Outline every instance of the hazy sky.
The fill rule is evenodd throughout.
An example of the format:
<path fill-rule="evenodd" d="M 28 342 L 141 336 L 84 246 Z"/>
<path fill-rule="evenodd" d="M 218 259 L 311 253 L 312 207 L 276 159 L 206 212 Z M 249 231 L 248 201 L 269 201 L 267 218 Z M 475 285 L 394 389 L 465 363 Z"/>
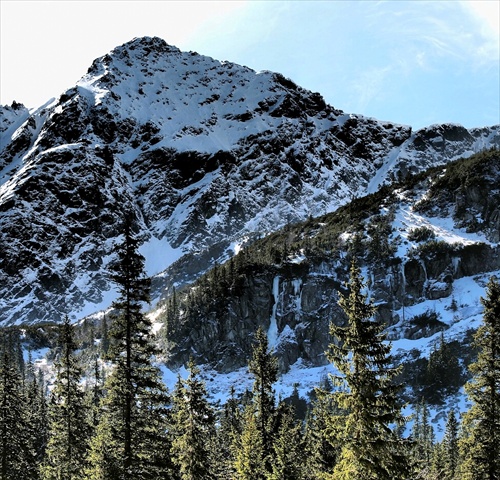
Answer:
<path fill-rule="evenodd" d="M 255 69 L 281 72 L 303 87 L 320 92 L 330 104 L 349 113 L 358 113 L 419 128 L 433 123 L 454 122 L 469 127 L 500 124 L 500 23 L 499 0 L 471 1 L 450 0 L 320 1 L 140 1 L 98 0 L 46 1 L 0 0 L 0 104 L 10 104 L 14 100 L 36 108 L 74 85 L 87 70 L 94 59 L 137 36 L 158 36 L 183 50 L 191 50 L 221 60 L 229 60 Z"/>

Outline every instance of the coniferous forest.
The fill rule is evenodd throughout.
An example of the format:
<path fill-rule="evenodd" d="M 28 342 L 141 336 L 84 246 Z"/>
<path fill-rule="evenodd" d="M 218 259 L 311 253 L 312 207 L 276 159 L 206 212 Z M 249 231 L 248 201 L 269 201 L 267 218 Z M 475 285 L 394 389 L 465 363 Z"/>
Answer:
<path fill-rule="evenodd" d="M 84 337 L 68 319 L 51 332 L 57 336 L 54 363 L 55 380 L 50 389 L 29 356 L 24 359 L 22 341 L 25 332 L 18 328 L 4 328 L 0 333 L 0 447 L 2 480 L 32 479 L 49 480 L 193 480 L 197 479 L 290 480 L 479 479 L 500 479 L 500 282 L 491 278 L 482 302 L 484 309 L 483 322 L 473 338 L 477 356 L 470 366 L 470 378 L 465 387 L 471 407 L 462 415 L 450 409 L 443 438 L 437 442 L 429 418 L 429 410 L 424 395 L 409 419 L 403 415 L 401 368 L 396 366 L 383 333 L 384 326 L 373 319 L 375 307 L 364 293 L 365 287 L 359 266 L 354 258 L 345 292 L 338 301 L 348 320 L 343 326 L 331 324 L 331 342 L 326 355 L 337 373 L 316 388 L 307 409 L 296 391 L 289 399 L 277 399 L 274 387 L 278 379 L 278 365 L 263 328 L 254 332 L 252 354 L 247 367 L 253 378 L 253 389 L 237 397 L 233 389 L 227 393 L 227 400 L 223 405 L 211 403 L 194 359 L 188 363 L 189 377 L 179 378 L 172 392 L 165 387 L 156 359 L 160 353 L 143 307 L 149 298 L 150 284 L 144 273 L 144 259 L 138 252 L 138 241 L 126 223 L 122 242 L 116 246 L 116 260 L 109 274 L 119 292 L 111 317 L 104 321 L 96 355 L 84 358 Z M 445 347 L 438 350 L 433 359 L 436 369 L 445 362 Z"/>

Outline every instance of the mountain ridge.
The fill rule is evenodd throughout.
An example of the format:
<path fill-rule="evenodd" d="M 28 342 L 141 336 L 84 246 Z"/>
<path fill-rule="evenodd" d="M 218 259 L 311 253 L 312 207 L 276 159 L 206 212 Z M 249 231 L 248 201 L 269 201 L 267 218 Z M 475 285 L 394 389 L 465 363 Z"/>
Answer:
<path fill-rule="evenodd" d="M 499 126 L 467 130 L 455 124 L 434 126 L 414 132 L 409 127 L 348 114 L 326 104 L 320 94 L 309 92 L 277 73 L 256 71 L 228 62 L 220 62 L 193 52 L 183 52 L 158 38 L 143 37 L 132 40 L 95 60 L 83 78 L 54 101 L 30 112 L 20 104 L 0 108 L 0 245 L 2 254 L 0 324 L 61 320 L 67 313 L 74 320 L 109 304 L 113 296 L 106 274 L 120 220 L 131 215 L 136 231 L 142 236 L 149 274 L 154 276 L 156 297 L 169 285 L 189 282 L 218 261 L 229 258 L 242 243 L 294 221 L 325 213 L 386 183 L 500 143 Z M 178 274 L 169 267 L 182 257 L 189 268 Z"/>

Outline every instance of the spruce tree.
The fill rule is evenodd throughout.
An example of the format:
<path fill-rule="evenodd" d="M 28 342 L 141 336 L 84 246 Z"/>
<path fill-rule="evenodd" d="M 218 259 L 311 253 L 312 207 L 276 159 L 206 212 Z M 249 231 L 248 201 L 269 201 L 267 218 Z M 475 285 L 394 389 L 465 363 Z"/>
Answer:
<path fill-rule="evenodd" d="M 274 456 L 274 443 L 276 431 L 276 407 L 274 385 L 277 380 L 278 370 L 277 359 L 269 348 L 266 332 L 260 326 L 256 332 L 251 358 L 249 362 L 249 371 L 254 378 L 251 400 L 245 409 L 243 420 L 242 434 L 237 444 L 235 468 L 239 479 L 260 479 L 271 473 Z"/>
<path fill-rule="evenodd" d="M 281 403 L 278 408 L 278 423 L 273 444 L 274 453 L 271 465 L 271 471 L 267 476 L 267 480 L 300 480 L 304 479 L 305 470 L 304 469 L 304 448 L 300 423 L 295 420 L 294 415 L 294 409 L 288 405 Z"/>
<path fill-rule="evenodd" d="M 237 450 L 236 446 L 242 430 L 242 417 L 241 406 L 238 400 L 235 396 L 235 389 L 231 385 L 230 392 L 230 396 L 218 413 L 216 423 L 218 427 L 216 430 L 216 436 L 213 443 L 211 455 L 214 468 L 214 475 L 221 480 L 232 480 L 235 476 L 235 454 Z"/>
<path fill-rule="evenodd" d="M 467 436 L 462 439 L 460 448 L 463 461 L 461 468 L 461 477 L 465 480 L 491 480 L 500 478 L 500 284 L 495 278 L 491 278 L 487 286 L 487 293 L 486 298 L 480 298 L 484 308 L 483 323 L 475 334 L 474 343 L 479 352 L 477 361 L 471 364 L 469 368 L 474 377 L 465 385 L 466 393 L 473 404 L 463 417 L 463 424 Z"/>
<path fill-rule="evenodd" d="M 340 409 L 347 412 L 346 416 L 338 415 L 331 417 L 332 427 L 342 445 L 339 461 L 333 470 L 332 479 L 386 479 L 403 478 L 407 471 L 402 440 L 391 426 L 402 423 L 401 407 L 397 394 L 400 388 L 393 381 L 399 370 L 392 367 L 391 346 L 384 343 L 385 337 L 382 332 L 384 326 L 372 319 L 376 309 L 363 292 L 365 287 L 358 264 L 353 260 L 350 271 L 350 280 L 347 286 L 349 291 L 347 295 L 340 295 L 339 304 L 347 316 L 347 325 L 342 327 L 331 323 L 330 332 L 335 341 L 329 345 L 327 356 L 339 371 L 333 378 L 338 390 L 332 393 Z"/>
<path fill-rule="evenodd" d="M 109 347 L 109 341 L 108 322 L 105 314 L 103 317 L 101 323 L 101 337 L 100 348 L 101 356 L 102 358 L 106 358 L 108 353 Z"/>
<path fill-rule="evenodd" d="M 444 475 L 441 477 L 445 480 L 455 480 L 458 467 L 459 458 L 458 441 L 458 436 L 459 424 L 456 417 L 455 411 L 453 408 L 449 411 L 444 436 L 442 443 L 443 451 L 443 460 L 444 466 L 443 470 Z"/>
<path fill-rule="evenodd" d="M 169 400 L 166 388 L 161 380 L 161 371 L 152 363 L 157 352 L 151 333 L 151 322 L 142 312 L 144 304 L 149 301 L 150 280 L 144 276 L 144 259 L 138 252 L 139 240 L 132 235 L 130 222 L 126 222 L 123 241 L 116 246 L 116 263 L 111 267 L 110 278 L 118 286 L 119 299 L 112 304 L 116 312 L 109 333 L 110 343 L 107 356 L 114 366 L 105 383 L 106 395 L 101 404 L 102 409 L 96 433 L 92 440 L 88 478 L 94 479 L 135 480 L 168 478 L 169 444 L 166 432 L 167 407 Z"/>
<path fill-rule="evenodd" d="M 454 353 L 451 345 L 445 341 L 443 332 L 441 334 L 439 345 L 430 354 L 424 379 L 425 384 L 423 389 L 423 393 L 427 401 L 432 404 L 441 404 L 444 396 L 456 393 L 464 381 L 461 367 L 458 358 Z"/>
<path fill-rule="evenodd" d="M 43 480 L 80 480 L 86 465 L 86 458 L 90 431 L 85 406 L 83 390 L 80 385 L 82 374 L 82 369 L 74 354 L 76 348 L 72 326 L 67 316 L 60 328 L 59 338 L 60 352 L 55 364 L 56 372 L 56 377 L 49 409 L 48 443 L 46 450 L 46 457 L 41 470 Z"/>
<path fill-rule="evenodd" d="M 271 467 L 273 454 L 274 428 L 276 408 L 274 385 L 278 378 L 278 365 L 277 360 L 273 353 L 269 348 L 268 343 L 267 336 L 262 327 L 258 327 L 255 336 L 255 340 L 249 365 L 249 370 L 254 378 L 253 391 L 253 402 L 255 406 L 255 411 L 258 430 L 261 436 L 263 455 L 262 461 L 267 472 L 271 472 Z"/>
<path fill-rule="evenodd" d="M 39 478 L 40 466 L 45 458 L 45 454 L 48 438 L 48 409 L 45 384 L 42 372 L 36 372 L 30 358 L 30 360 L 27 365 L 26 373 L 25 394 L 26 401 L 25 416 L 25 421 L 27 429 L 27 446 L 28 450 L 26 470 L 24 474 L 26 480 L 34 480 Z"/>
<path fill-rule="evenodd" d="M 435 437 L 433 428 L 430 423 L 428 406 L 424 398 L 418 404 L 414 406 L 413 423 L 411 431 L 412 451 L 410 457 L 412 464 L 412 468 L 416 474 L 421 476 L 430 471 L 431 462 L 434 452 L 434 441 Z"/>
<path fill-rule="evenodd" d="M 85 402 L 89 425 L 92 431 L 92 435 L 94 434 L 99 422 L 101 402 L 104 396 L 104 393 L 102 379 L 102 372 L 99 360 L 99 356 L 95 355 L 94 359 L 92 383 L 87 382 L 85 394 Z"/>
<path fill-rule="evenodd" d="M 239 480 L 264 480 L 266 477 L 266 469 L 264 459 L 265 458 L 262 434 L 260 430 L 254 405 L 251 403 L 246 406 L 243 416 L 243 429 L 237 445 L 235 457 L 235 464 L 236 478 Z"/>
<path fill-rule="evenodd" d="M 315 480 L 321 478 L 327 478 L 328 474 L 332 472 L 340 451 L 340 445 L 337 440 L 336 434 L 332 429 L 331 417 L 335 415 L 338 421 L 342 417 L 334 398 L 331 394 L 331 390 L 327 390 L 322 388 L 316 388 L 311 410 L 308 413 L 306 420 L 305 438 L 306 464 L 307 464 L 306 477 L 310 480 Z"/>
<path fill-rule="evenodd" d="M 25 471 L 29 470 L 29 452 L 26 440 L 27 434 L 27 426 L 25 420 L 25 409 L 26 405 L 22 382 L 22 372 L 18 355 L 19 335 L 17 331 L 8 330 L 2 336 L 0 344 L 0 480 L 22 479 Z"/>
<path fill-rule="evenodd" d="M 214 413 L 208 401 L 204 382 L 200 378 L 200 371 L 191 358 L 188 365 L 189 377 L 184 381 L 178 381 L 172 400 L 172 424 L 171 428 L 174 438 L 172 442 L 172 461 L 179 471 L 182 480 L 208 480 L 212 478 L 210 459 L 210 448 L 215 431 L 214 420 Z"/>

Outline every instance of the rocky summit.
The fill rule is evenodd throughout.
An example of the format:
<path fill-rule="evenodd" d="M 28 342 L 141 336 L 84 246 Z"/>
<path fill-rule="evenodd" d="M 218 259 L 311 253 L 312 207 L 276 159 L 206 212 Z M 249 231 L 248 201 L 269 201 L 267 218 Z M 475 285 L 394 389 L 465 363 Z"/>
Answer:
<path fill-rule="evenodd" d="M 194 52 L 183 52 L 160 39 L 147 37 L 134 39 L 97 59 L 75 86 L 36 110 L 29 110 L 17 103 L 0 107 L 0 324 L 60 321 L 67 314 L 73 321 L 108 305 L 114 296 L 105 270 L 113 257 L 113 246 L 124 218 L 132 219 L 135 231 L 140 235 L 149 275 L 153 276 L 156 296 L 161 296 L 167 285 L 181 286 L 197 278 L 210 267 L 231 257 L 242 245 L 291 223 L 326 214 L 355 199 L 425 170 L 500 145 L 500 126 L 489 126 L 468 130 L 457 124 L 434 125 L 414 132 L 410 127 L 350 114 L 326 104 L 321 95 L 305 90 L 277 72 L 259 72 L 228 62 L 221 62 Z M 417 261 L 407 272 L 419 269 Z M 274 275 L 269 278 L 271 293 Z"/>

